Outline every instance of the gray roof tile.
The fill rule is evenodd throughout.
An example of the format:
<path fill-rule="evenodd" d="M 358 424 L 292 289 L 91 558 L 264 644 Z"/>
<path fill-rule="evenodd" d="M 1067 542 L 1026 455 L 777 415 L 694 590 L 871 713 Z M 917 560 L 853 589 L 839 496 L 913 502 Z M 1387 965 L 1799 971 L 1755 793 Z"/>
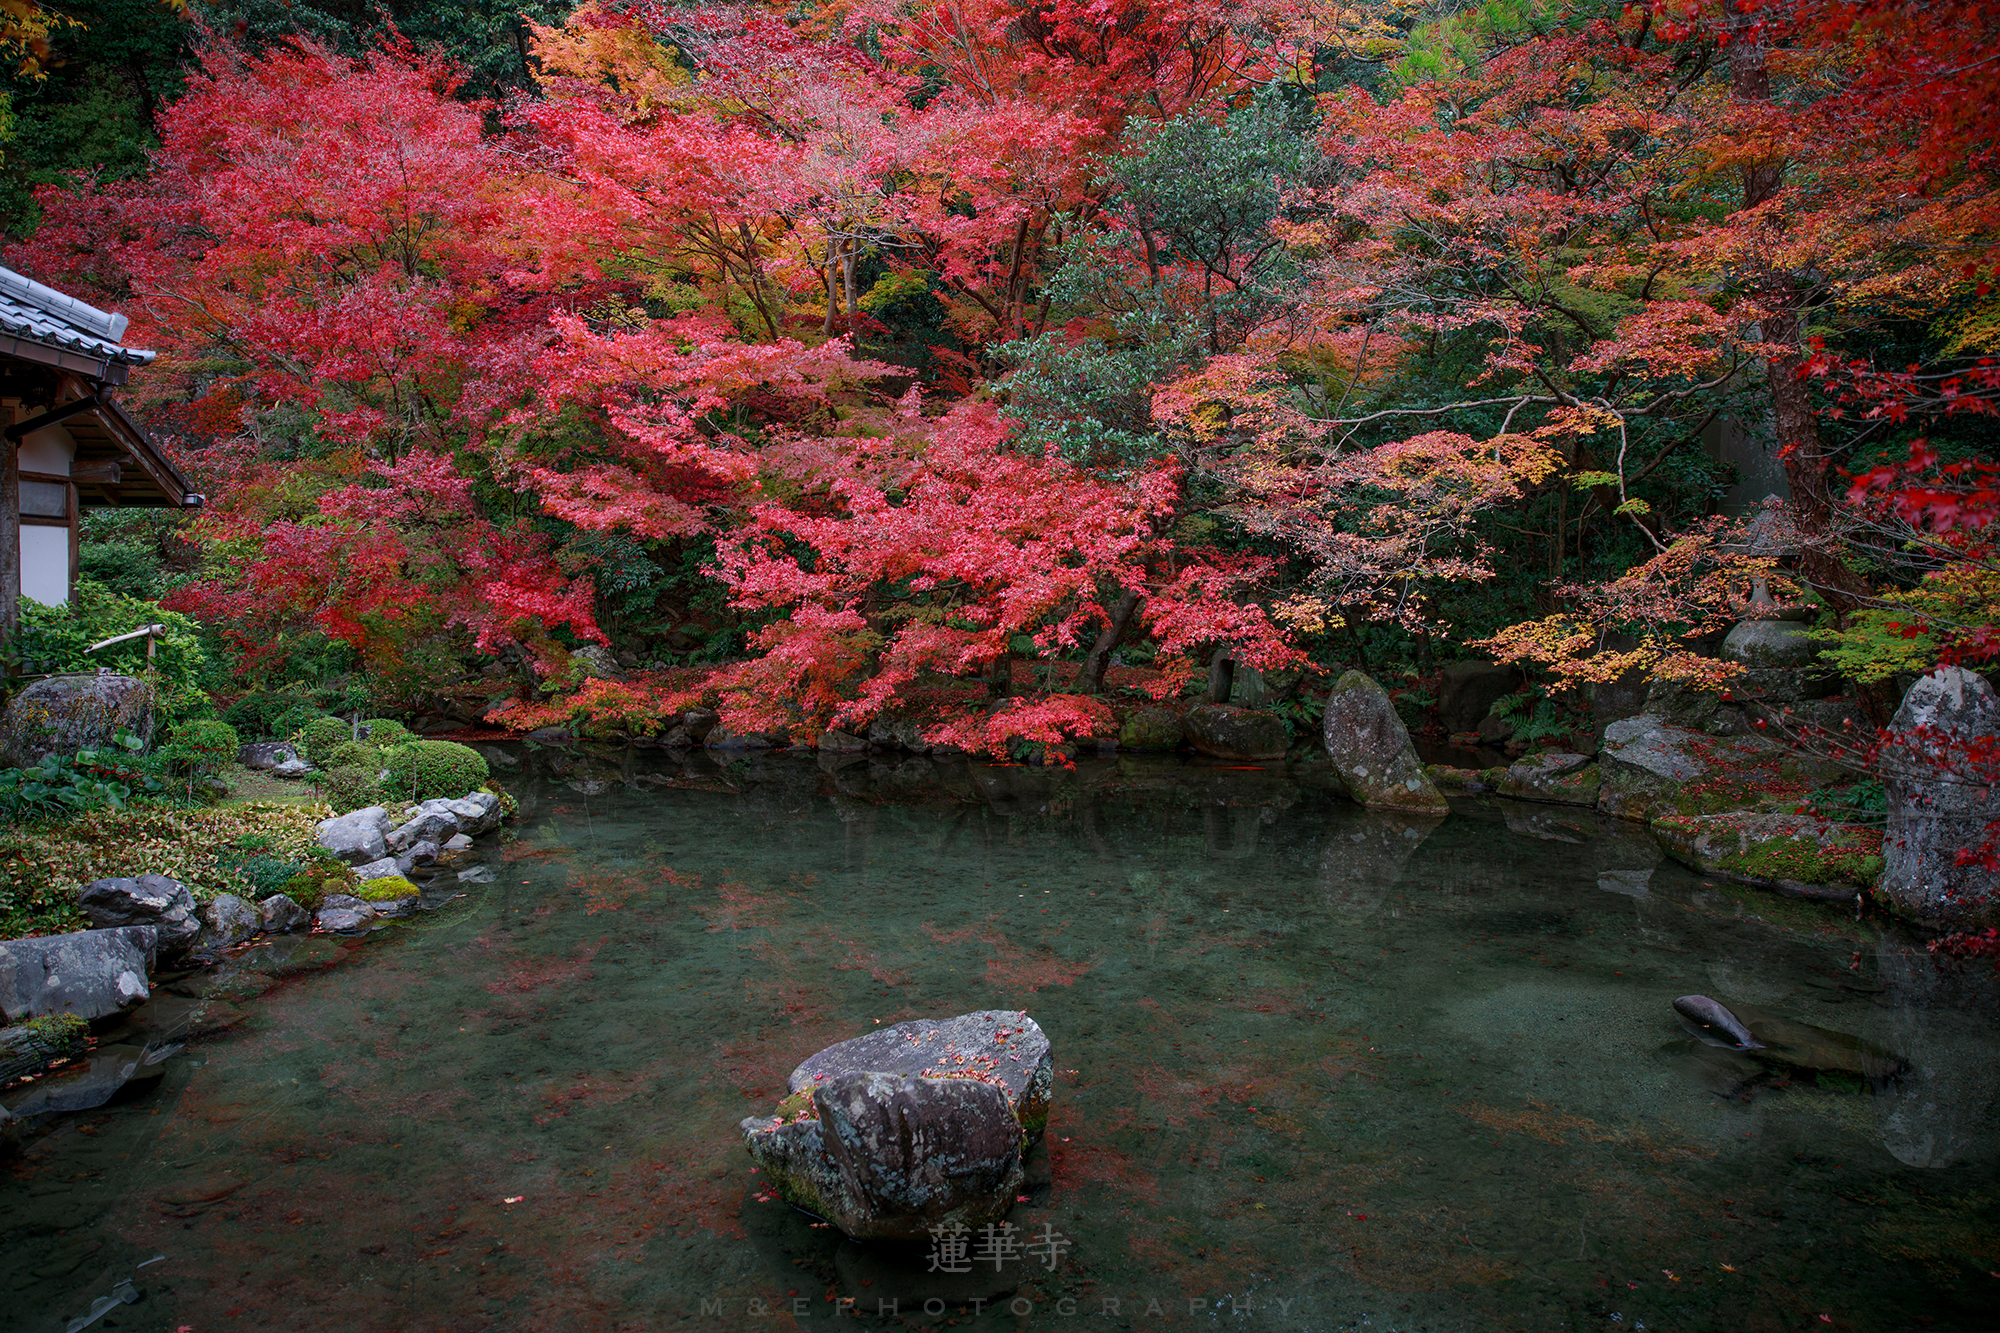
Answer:
<path fill-rule="evenodd" d="M 0 265 L 0 334 L 116 364 L 143 365 L 153 360 L 156 352 L 126 347 L 120 341 L 128 324 L 125 315 L 105 312 Z"/>

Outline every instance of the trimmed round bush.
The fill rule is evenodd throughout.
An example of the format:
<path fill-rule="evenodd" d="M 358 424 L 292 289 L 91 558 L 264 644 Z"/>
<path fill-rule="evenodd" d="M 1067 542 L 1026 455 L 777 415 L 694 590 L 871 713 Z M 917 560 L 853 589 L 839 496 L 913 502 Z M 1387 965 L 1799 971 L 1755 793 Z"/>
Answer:
<path fill-rule="evenodd" d="M 349 766 L 322 770 L 317 781 L 319 790 L 338 815 L 373 804 L 380 795 L 377 776 L 378 770 L 373 766 Z"/>
<path fill-rule="evenodd" d="M 488 774 L 487 762 L 477 751 L 459 743 L 434 740 L 418 740 L 390 749 L 385 756 L 388 775 L 381 785 L 382 793 L 392 799 L 418 801 L 436 798 L 458 798 L 478 789 L 486 782 Z"/>
<path fill-rule="evenodd" d="M 352 724 L 339 718 L 320 716 L 307 723 L 291 736 L 291 740 L 309 762 L 316 767 L 326 767 L 328 756 L 335 746 L 353 740 Z"/>
<path fill-rule="evenodd" d="M 348 740 L 338 743 L 326 752 L 323 766 L 328 768 L 360 767 L 379 772 L 381 765 L 381 756 L 379 750 L 366 742 Z"/>
<path fill-rule="evenodd" d="M 383 718 L 365 720 L 362 725 L 363 732 L 369 743 L 384 748 L 402 744 L 418 739 L 415 734 L 397 720 Z"/>

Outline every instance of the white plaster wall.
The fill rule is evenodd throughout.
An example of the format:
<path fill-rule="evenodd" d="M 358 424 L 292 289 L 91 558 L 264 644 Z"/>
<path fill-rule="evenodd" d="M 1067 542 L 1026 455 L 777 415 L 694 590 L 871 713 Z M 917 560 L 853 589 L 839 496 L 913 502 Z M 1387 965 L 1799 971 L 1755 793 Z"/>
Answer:
<path fill-rule="evenodd" d="M 23 526 L 21 530 L 21 595 L 49 606 L 61 606 L 67 603 L 69 587 L 69 532 L 65 527 Z"/>
<path fill-rule="evenodd" d="M 22 441 L 19 451 L 19 465 L 22 470 L 67 476 L 70 472 L 75 450 L 73 438 L 63 426 L 56 426 L 35 432 Z"/>

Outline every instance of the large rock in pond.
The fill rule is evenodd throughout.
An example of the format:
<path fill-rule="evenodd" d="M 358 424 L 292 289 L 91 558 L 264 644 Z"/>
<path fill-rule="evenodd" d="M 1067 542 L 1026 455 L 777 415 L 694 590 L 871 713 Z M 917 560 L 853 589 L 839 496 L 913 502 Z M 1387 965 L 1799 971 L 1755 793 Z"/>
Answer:
<path fill-rule="evenodd" d="M 158 956 L 173 958 L 186 950 L 199 936 L 202 926 L 191 891 L 174 879 L 161 875 L 147 875 L 134 878 L 124 877 L 101 879 L 84 886 L 79 893 L 78 906 L 94 927 L 102 929 L 144 925 L 155 929 Z"/>
<path fill-rule="evenodd" d="M 121 732 L 150 743 L 155 725 L 155 694 L 150 684 L 119 674 L 59 676 L 37 681 L 13 697 L 0 717 L 0 767 L 27 767 L 50 753 L 72 755 L 85 748 L 114 748 Z"/>
<path fill-rule="evenodd" d="M 1497 701 L 1520 689 L 1524 678 L 1518 668 L 1476 660 L 1448 663 L 1440 673 L 1437 710 L 1440 721 L 1449 734 L 1475 732 Z"/>
<path fill-rule="evenodd" d="M 1273 714 L 1227 704 L 1206 704 L 1190 709 L 1182 720 L 1188 741 L 1200 753 L 1216 758 L 1240 761 L 1256 761 L 1284 758 L 1288 739 L 1283 723 Z"/>
<path fill-rule="evenodd" d="M 1995 782 L 1993 748 L 2000 737 L 2000 702 L 1984 677 L 1960 667 L 1943 667 L 1921 678 L 1910 689 L 1890 724 L 1882 761 L 1889 806 L 1880 893 L 1896 907 L 1925 921 L 1942 924 L 1990 924 L 2000 917 L 2000 876 L 1986 864 L 1957 865 L 1958 852 L 1969 849 L 2000 850 L 2000 782 Z"/>
<path fill-rule="evenodd" d="M 393 827 L 385 807 L 370 806 L 323 821 L 317 826 L 318 840 L 321 846 L 352 865 L 360 865 L 380 860 L 388 854 L 386 836 Z"/>
<path fill-rule="evenodd" d="M 1411 744 L 1408 732 L 1386 691 L 1373 679 L 1358 671 L 1347 672 L 1335 683 L 1329 695 L 1324 712 L 1324 745 L 1342 786 L 1352 799 L 1369 808 L 1440 814 L 1449 812 L 1448 802 L 1427 775 Z"/>
<path fill-rule="evenodd" d="M 1875 830 L 1787 812 L 1743 810 L 1707 815 L 1667 814 L 1653 821 L 1650 829 L 1663 852 L 1698 871 L 1758 887 L 1773 888 L 1788 895 L 1852 902 L 1859 892 L 1871 886 L 1883 868 L 1881 834 Z"/>
<path fill-rule="evenodd" d="M 157 933 L 151 926 L 127 926 L 0 942 L 0 1019 L 11 1023 L 45 1015 L 67 1013 L 92 1021 L 136 1006 L 148 1000 L 147 969 L 157 943 Z"/>
<path fill-rule="evenodd" d="M 1034 1020 L 1017 1011 L 982 1011 L 952 1018 L 901 1023 L 825 1049 L 801 1064 L 788 1078 L 789 1095 L 773 1116 L 746 1118 L 741 1124 L 746 1147 L 784 1199 L 826 1219 L 854 1239 L 923 1240 L 939 1226 L 977 1227 L 998 1220 L 1012 1207 L 1023 1178 L 1022 1154 L 1046 1124 L 1053 1085 L 1052 1053 L 1046 1037 Z"/>

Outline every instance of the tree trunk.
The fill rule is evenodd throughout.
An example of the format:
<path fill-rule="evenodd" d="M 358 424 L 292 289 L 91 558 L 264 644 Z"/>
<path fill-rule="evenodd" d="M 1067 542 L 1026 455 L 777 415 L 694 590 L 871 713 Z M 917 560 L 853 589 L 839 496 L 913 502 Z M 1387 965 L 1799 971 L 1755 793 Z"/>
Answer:
<path fill-rule="evenodd" d="M 1136 591 L 1127 590 L 1123 593 L 1115 603 L 1108 623 L 1087 655 L 1079 674 L 1081 692 L 1094 695 L 1101 692 L 1111 652 L 1117 647 L 1130 623 L 1138 604 L 1139 596 Z"/>

